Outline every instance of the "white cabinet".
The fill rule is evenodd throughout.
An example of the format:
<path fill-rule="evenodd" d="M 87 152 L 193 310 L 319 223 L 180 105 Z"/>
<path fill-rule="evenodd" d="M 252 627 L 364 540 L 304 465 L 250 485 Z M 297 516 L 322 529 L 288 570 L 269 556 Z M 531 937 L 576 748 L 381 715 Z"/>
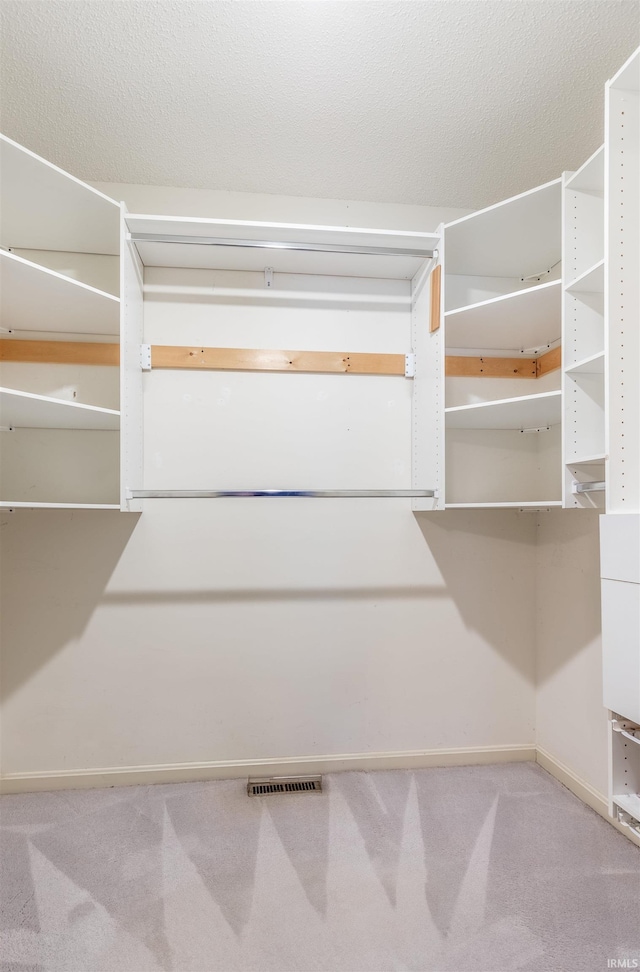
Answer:
<path fill-rule="evenodd" d="M 0 373 L 0 447 L 2 451 L 0 506 L 119 508 L 119 381 L 117 363 L 120 310 L 118 290 L 120 208 L 117 203 L 8 139 L 0 135 L 1 206 L 2 214 L 0 244 L 0 322 L 3 334 Z M 96 351 L 106 345 L 106 355 L 111 357 L 113 364 L 102 365 Z M 82 355 L 83 346 L 93 344 L 94 355 Z M 96 359 L 94 364 L 76 364 L 84 359 Z"/>
<path fill-rule="evenodd" d="M 445 309 L 444 331 L 447 359 L 445 405 L 446 507 L 485 506 L 548 507 L 561 505 L 561 396 L 558 352 L 561 334 L 561 181 L 557 180 L 444 226 Z"/>

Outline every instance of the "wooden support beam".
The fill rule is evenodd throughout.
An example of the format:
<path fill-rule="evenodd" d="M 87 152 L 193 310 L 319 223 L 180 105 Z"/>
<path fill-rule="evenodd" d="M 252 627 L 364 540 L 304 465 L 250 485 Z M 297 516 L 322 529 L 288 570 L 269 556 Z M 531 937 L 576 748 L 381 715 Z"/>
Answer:
<path fill-rule="evenodd" d="M 561 348 L 562 347 L 558 346 L 537 358 L 537 370 L 536 377 L 541 377 L 544 375 L 560 368 L 562 363 Z"/>
<path fill-rule="evenodd" d="M 294 372 L 307 373 L 349 373 L 365 375 L 405 376 L 405 356 L 401 354 L 379 354 L 306 351 L 266 350 L 227 348 L 204 348 L 152 345 L 152 369 L 182 369 L 213 370 Z"/>
<path fill-rule="evenodd" d="M 442 267 L 439 263 L 432 271 L 430 275 L 430 321 L 429 328 L 431 334 L 440 328 L 441 285 L 442 275 Z"/>
<path fill-rule="evenodd" d="M 445 361 L 445 377 L 472 377 L 537 378 L 537 363 L 535 358 L 472 357 L 468 356 L 453 356 L 447 355 Z"/>
<path fill-rule="evenodd" d="M 331 352 L 161 346 L 153 345 L 152 350 L 152 367 L 158 369 L 181 369 L 321 373 L 405 376 L 405 356 L 401 354 L 380 354 Z M 119 345 L 111 343 L 65 342 L 10 340 L 0 340 L 0 361 L 33 363 L 118 366 L 119 362 Z M 445 369 L 446 377 L 504 377 L 537 378 L 561 367 L 561 351 L 558 347 L 537 358 L 468 357 L 447 355 Z"/>
<path fill-rule="evenodd" d="M 119 365 L 119 343 L 109 343 L 69 342 L 12 340 L 0 340 L 0 361 L 13 362 L 27 362 L 49 364 L 104 365 Z"/>

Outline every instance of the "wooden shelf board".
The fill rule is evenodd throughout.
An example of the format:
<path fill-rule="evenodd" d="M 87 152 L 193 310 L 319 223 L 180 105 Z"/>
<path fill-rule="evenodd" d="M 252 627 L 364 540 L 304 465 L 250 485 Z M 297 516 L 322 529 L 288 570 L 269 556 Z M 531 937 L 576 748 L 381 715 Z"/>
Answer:
<path fill-rule="evenodd" d="M 42 267 L 17 255 L 0 250 L 0 277 L 1 289 L 0 316 L 3 328 L 14 331 L 27 331 L 95 334 L 106 335 L 119 333 L 119 298 L 72 279 L 55 271 Z"/>
<path fill-rule="evenodd" d="M 2 199 L 2 222 L 0 228 L 0 244 L 5 247 L 76 252 L 119 254 L 119 204 L 110 198 L 4 136 L 0 136 L 0 188 Z"/>
<path fill-rule="evenodd" d="M 19 428 L 79 429 L 103 431 L 119 429 L 120 419 L 120 411 L 67 401 L 6 388 L 0 388 L 0 425 L 18 429 Z"/>
<path fill-rule="evenodd" d="M 519 278 L 548 270 L 561 259 L 561 178 L 445 225 L 445 273 L 484 277 L 491 276 Z"/>
<path fill-rule="evenodd" d="M 276 272 L 401 279 L 411 279 L 423 265 L 425 258 L 406 255 L 380 255 L 309 252 L 272 248 L 253 248 L 173 243 L 137 242 L 136 246 L 144 266 L 262 271 L 269 266 Z M 266 241 L 373 247 L 388 247 L 407 250 L 435 250 L 439 244 L 439 235 L 431 233 L 404 233 L 388 230 L 374 230 L 340 227 L 327 227 L 304 224 L 273 223 L 132 214 L 126 214 L 126 224 L 131 234 L 149 234 L 171 236 L 206 237 L 229 240 L 237 239 Z"/>
<path fill-rule="evenodd" d="M 58 503 L 34 502 L 26 502 L 22 501 L 18 502 L 4 501 L 0 501 L 0 508 L 9 508 L 13 509 L 17 508 L 34 509 L 75 509 L 108 510 L 115 510 L 120 511 L 120 504 Z"/>
<path fill-rule="evenodd" d="M 448 348 L 485 348 L 489 350 L 515 350 L 541 347 L 557 340 L 561 333 L 561 281 L 557 280 L 453 310 L 445 313 L 445 342 Z"/>
<path fill-rule="evenodd" d="M 604 293 L 604 259 L 602 259 L 581 274 L 567 285 L 564 289 L 569 293 Z"/>
<path fill-rule="evenodd" d="M 568 178 L 565 184 L 566 189 L 597 194 L 604 194 L 604 145 L 601 145 L 573 175 Z"/>
<path fill-rule="evenodd" d="M 566 368 L 566 375 L 593 374 L 604 374 L 605 351 L 602 351 L 587 357 Z"/>
<path fill-rule="evenodd" d="M 516 430 L 551 426 L 560 423 L 561 394 L 559 390 L 539 394 L 462 406 L 445 408 L 445 423 L 447 428 L 456 429 L 487 430 Z"/>

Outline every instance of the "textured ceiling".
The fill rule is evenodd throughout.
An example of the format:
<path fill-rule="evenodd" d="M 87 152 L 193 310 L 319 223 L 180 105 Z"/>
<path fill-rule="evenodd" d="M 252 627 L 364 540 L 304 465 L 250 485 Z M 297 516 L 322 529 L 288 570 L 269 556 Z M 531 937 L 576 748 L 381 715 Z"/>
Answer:
<path fill-rule="evenodd" d="M 257 2 L 134 0 L 2 0 L 2 131 L 82 178 L 92 180 L 476 208 L 558 176 L 563 169 L 576 168 L 601 143 L 603 128 L 603 85 L 638 44 L 640 8 L 636 0 L 339 0 L 261 0 Z"/>

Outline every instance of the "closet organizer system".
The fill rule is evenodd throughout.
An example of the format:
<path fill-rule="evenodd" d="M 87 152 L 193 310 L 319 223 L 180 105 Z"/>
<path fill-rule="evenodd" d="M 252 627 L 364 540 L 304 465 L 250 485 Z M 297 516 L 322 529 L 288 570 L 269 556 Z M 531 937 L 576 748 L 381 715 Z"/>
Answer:
<path fill-rule="evenodd" d="M 0 507 L 98 508 L 137 512 L 153 497 L 298 496 L 406 497 L 414 510 L 488 507 L 543 511 L 556 507 L 600 510 L 605 705 L 611 712 L 610 813 L 640 835 L 640 398 L 637 377 L 640 362 L 639 237 L 640 52 L 636 52 L 606 86 L 605 143 L 578 171 L 426 233 L 138 215 L 7 138 L 1 137 L 2 214 L 0 253 L 2 291 Z M 275 489 L 219 490 L 219 484 L 186 483 L 171 491 L 146 481 L 143 463 L 145 371 L 188 369 L 339 373 L 346 375 L 389 375 L 412 382 L 411 483 L 408 489 L 316 490 Z M 262 298 L 267 304 L 281 274 L 321 275 L 325 297 L 332 278 L 405 282 L 412 345 L 402 354 L 192 347 L 145 344 L 144 267 L 255 271 L 264 274 Z"/>

